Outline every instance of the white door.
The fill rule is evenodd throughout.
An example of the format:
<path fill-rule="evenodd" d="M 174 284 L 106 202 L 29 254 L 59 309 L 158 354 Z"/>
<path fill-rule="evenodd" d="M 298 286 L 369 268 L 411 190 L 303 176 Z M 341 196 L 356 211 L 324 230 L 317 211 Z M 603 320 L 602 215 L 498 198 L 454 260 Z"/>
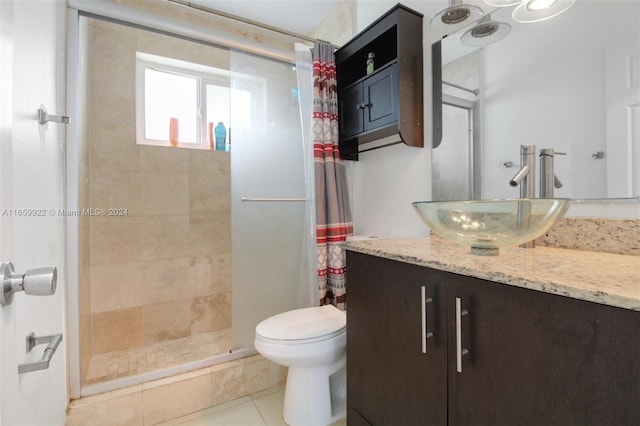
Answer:
<path fill-rule="evenodd" d="M 65 333 L 65 218 L 58 210 L 64 208 L 64 124 L 37 124 L 37 110 L 43 103 L 51 114 L 63 113 L 65 32 L 64 27 L 65 1 L 0 0 L 0 262 L 13 262 L 17 272 L 47 265 L 56 265 L 58 269 L 58 288 L 54 296 L 32 296 L 17 292 L 10 306 L 0 306 L 0 425 L 64 425 L 67 401 L 66 358 L 66 339 L 60 344 L 47 369 L 18 375 L 18 365 L 40 359 L 47 345 L 41 345 L 26 354 L 25 338 L 32 331 L 38 336 Z"/>
<path fill-rule="evenodd" d="M 640 47 L 638 39 L 630 39 L 614 45 L 607 49 L 606 56 L 606 96 L 607 118 L 607 151 L 605 155 L 607 165 L 608 197 L 640 197 L 640 171 L 638 166 L 640 162 Z"/>

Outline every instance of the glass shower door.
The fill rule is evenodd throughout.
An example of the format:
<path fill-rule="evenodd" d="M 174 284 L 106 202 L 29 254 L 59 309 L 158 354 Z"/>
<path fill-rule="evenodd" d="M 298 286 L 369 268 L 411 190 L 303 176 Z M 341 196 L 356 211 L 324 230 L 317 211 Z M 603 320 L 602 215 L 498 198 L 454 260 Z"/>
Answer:
<path fill-rule="evenodd" d="M 233 349 L 253 346 L 255 326 L 265 318 L 297 307 L 299 285 L 312 285 L 300 282 L 300 269 L 307 251 L 302 247 L 306 204 L 302 138 L 295 69 L 293 65 L 231 50 L 231 119 L 230 128 L 232 219 L 232 317 Z"/>

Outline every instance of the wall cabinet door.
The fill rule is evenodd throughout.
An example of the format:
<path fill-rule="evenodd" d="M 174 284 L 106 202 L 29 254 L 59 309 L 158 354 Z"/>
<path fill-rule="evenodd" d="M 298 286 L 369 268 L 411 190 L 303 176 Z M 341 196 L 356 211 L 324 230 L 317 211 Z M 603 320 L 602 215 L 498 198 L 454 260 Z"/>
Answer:
<path fill-rule="evenodd" d="M 355 135 L 362 132 L 364 127 L 363 118 L 363 89 L 362 84 L 357 84 L 341 92 L 339 99 L 339 106 L 340 114 L 339 119 L 341 136 L 348 137 Z"/>
<path fill-rule="evenodd" d="M 339 96 L 340 121 L 340 133 L 342 138 L 346 138 L 395 123 L 398 119 L 398 67 L 395 63 L 379 71 L 356 84 L 342 91 Z"/>
<path fill-rule="evenodd" d="M 347 261 L 349 273 L 349 302 L 347 312 L 348 336 L 347 352 L 348 412 L 348 424 L 394 425 L 446 425 L 446 345 L 443 297 L 438 279 L 434 277 L 428 278 L 424 268 L 347 251 Z M 423 352 L 423 318 L 425 318 L 425 332 L 434 334 L 426 342 L 426 353 Z M 423 304 L 422 293 L 433 302 Z"/>
<path fill-rule="evenodd" d="M 369 131 L 387 125 L 394 123 L 398 120 L 398 65 L 395 63 L 379 72 L 363 82 L 365 104 L 363 109 L 364 115 L 364 131 Z"/>
<path fill-rule="evenodd" d="M 448 286 L 449 384 L 449 425 L 531 425 L 640 424 L 640 365 L 638 354 L 640 347 L 640 313 L 612 307 L 452 274 L 453 278 Z M 462 357 L 462 373 L 457 370 L 457 355 L 461 348 L 470 352 Z M 460 298 L 462 310 L 468 311 L 468 315 L 456 316 L 456 298 Z M 456 342 L 457 322 L 461 327 L 461 346 Z"/>

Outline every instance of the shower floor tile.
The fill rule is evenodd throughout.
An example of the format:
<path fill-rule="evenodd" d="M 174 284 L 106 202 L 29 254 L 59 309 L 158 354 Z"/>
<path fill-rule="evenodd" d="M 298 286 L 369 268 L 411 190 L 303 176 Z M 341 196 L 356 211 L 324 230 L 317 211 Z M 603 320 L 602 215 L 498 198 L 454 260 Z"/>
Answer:
<path fill-rule="evenodd" d="M 156 343 L 126 350 L 117 351 L 95 355 L 91 357 L 85 385 L 95 384 L 103 381 L 126 377 L 175 366 L 190 362 L 201 360 L 213 356 L 228 353 L 231 347 L 231 328 L 217 331 L 204 333 L 179 339 Z"/>

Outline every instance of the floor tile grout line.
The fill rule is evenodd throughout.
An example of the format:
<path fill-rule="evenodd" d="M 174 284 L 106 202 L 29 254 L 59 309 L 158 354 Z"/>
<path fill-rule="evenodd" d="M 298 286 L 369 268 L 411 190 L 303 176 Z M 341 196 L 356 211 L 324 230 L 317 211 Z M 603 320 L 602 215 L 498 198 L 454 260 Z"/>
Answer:
<path fill-rule="evenodd" d="M 256 404 L 254 399 L 252 398 L 250 398 L 252 404 L 259 414 L 263 422 L 264 426 L 269 426 L 265 417 L 260 409 Z"/>

